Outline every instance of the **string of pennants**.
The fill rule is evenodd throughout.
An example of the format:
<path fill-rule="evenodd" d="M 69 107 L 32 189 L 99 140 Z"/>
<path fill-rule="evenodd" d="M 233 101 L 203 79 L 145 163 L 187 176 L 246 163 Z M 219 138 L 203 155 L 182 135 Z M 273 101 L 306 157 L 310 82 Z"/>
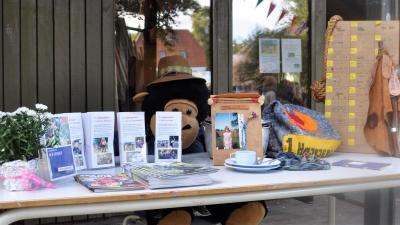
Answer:
<path fill-rule="evenodd" d="M 278 20 L 276 21 L 276 25 L 278 23 L 289 14 L 289 11 L 280 5 L 282 4 L 282 0 L 278 1 L 274 0 L 266 0 L 268 5 L 267 18 L 268 19 L 272 13 L 276 10 L 280 10 L 280 14 Z M 307 29 L 308 27 L 308 22 L 306 21 L 302 21 L 298 24 L 298 19 L 296 15 L 293 15 L 291 19 L 291 24 L 288 29 L 288 32 L 295 35 L 299 35 L 303 33 L 303 31 Z M 256 6 L 257 7 L 265 0 L 258 0 Z"/>

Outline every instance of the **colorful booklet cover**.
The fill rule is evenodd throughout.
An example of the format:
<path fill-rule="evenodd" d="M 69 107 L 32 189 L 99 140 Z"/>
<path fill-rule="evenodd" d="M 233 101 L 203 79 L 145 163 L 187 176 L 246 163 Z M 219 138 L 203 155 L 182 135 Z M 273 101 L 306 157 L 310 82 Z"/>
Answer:
<path fill-rule="evenodd" d="M 94 192 L 103 192 L 118 191 L 122 191 L 141 190 L 146 188 L 146 185 L 130 178 L 125 174 L 114 175 L 106 174 L 81 174 L 74 177 L 76 181 L 84 186 L 90 190 Z"/>
<path fill-rule="evenodd" d="M 342 160 L 332 163 L 332 166 L 337 166 L 355 168 L 364 169 L 377 170 L 381 170 L 386 167 L 392 165 L 389 163 L 369 162 L 355 161 L 353 160 Z"/>

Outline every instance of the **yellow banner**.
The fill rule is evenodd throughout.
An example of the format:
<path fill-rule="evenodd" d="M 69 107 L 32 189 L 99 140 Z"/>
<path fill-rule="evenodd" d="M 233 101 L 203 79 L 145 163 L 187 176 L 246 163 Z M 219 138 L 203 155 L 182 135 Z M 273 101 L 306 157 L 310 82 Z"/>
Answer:
<path fill-rule="evenodd" d="M 302 155 L 305 153 L 319 157 L 325 157 L 334 152 L 338 148 L 341 143 L 339 140 L 329 139 L 325 139 L 311 136 L 303 135 L 290 134 L 283 137 L 283 148 L 284 152 L 291 152 L 297 155 Z"/>

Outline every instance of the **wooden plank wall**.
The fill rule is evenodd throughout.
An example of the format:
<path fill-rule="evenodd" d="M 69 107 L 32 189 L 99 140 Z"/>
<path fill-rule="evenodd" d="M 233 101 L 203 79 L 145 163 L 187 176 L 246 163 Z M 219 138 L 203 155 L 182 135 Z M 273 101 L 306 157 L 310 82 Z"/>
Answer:
<path fill-rule="evenodd" d="M 114 110 L 115 106 L 114 45 L 114 0 L 0 0 L 0 111 L 12 111 L 21 106 L 31 107 L 38 102 L 46 104 L 52 113 Z"/>

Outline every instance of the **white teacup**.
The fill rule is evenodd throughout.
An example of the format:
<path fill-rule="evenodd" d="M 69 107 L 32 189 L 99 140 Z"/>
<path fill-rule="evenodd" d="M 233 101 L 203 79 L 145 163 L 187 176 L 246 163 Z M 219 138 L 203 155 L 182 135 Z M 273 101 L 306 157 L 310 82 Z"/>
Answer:
<path fill-rule="evenodd" d="M 244 150 L 240 150 L 230 154 L 230 157 L 235 159 L 235 162 L 238 164 L 251 165 L 253 165 L 257 163 L 257 156 L 255 151 Z"/>

